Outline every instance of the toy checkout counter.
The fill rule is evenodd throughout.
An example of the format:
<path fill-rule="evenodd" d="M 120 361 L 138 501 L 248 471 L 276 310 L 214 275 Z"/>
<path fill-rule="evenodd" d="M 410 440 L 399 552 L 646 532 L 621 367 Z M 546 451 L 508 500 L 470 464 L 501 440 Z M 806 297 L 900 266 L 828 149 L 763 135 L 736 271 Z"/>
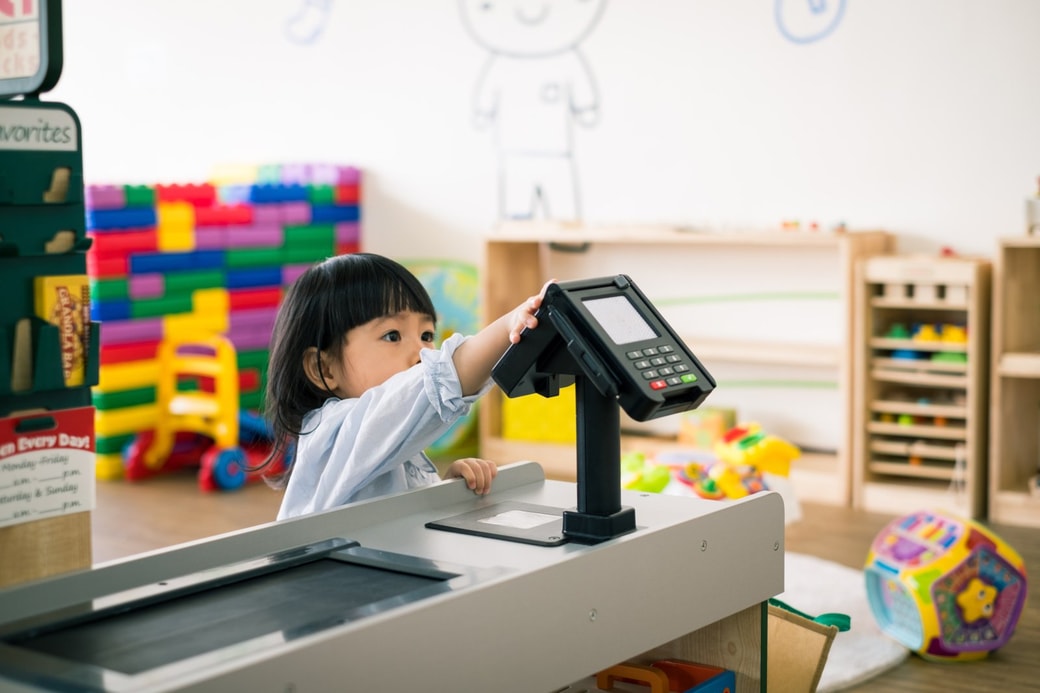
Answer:
<path fill-rule="evenodd" d="M 509 349 L 494 371 L 495 381 L 511 396 L 535 392 L 552 397 L 562 384 L 576 383 L 578 404 L 578 483 L 547 481 L 539 464 L 524 462 L 503 466 L 488 497 L 476 497 L 458 480 L 187 544 L 0 592 L 0 688 L 5 690 L 390 691 L 558 691 L 616 664 L 675 657 L 734 670 L 739 691 L 764 689 L 766 601 L 783 590 L 784 511 L 780 496 L 769 491 L 728 503 L 620 490 L 619 408 L 642 420 L 697 407 L 716 384 L 629 278 L 620 276 L 551 285 L 539 314 L 540 326 Z"/>

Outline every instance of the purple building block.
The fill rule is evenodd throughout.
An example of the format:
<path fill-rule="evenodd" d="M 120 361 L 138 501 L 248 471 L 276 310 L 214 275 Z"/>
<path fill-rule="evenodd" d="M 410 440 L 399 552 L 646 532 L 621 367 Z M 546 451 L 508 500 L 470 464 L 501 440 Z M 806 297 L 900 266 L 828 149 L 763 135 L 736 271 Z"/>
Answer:
<path fill-rule="evenodd" d="M 163 274 L 153 273 L 155 274 L 147 274 L 129 275 L 128 280 L 128 289 L 130 298 L 136 300 L 161 297 L 164 293 L 165 289 L 165 279 Z M 110 328 L 107 324 L 105 330 Z"/>
<path fill-rule="evenodd" d="M 123 209 L 126 205 L 126 197 L 125 190 L 122 186 L 108 185 L 90 185 L 85 188 L 85 206 L 92 209 Z"/>

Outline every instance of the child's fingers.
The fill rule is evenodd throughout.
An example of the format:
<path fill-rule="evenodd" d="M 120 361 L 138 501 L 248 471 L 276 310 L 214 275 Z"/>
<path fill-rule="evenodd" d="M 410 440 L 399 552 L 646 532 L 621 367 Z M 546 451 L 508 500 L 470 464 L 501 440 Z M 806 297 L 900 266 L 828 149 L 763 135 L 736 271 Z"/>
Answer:
<path fill-rule="evenodd" d="M 497 474 L 497 467 L 490 461 L 474 458 L 469 458 L 459 461 L 461 474 L 466 481 L 468 487 L 477 494 L 484 495 L 490 491 L 492 481 Z"/>

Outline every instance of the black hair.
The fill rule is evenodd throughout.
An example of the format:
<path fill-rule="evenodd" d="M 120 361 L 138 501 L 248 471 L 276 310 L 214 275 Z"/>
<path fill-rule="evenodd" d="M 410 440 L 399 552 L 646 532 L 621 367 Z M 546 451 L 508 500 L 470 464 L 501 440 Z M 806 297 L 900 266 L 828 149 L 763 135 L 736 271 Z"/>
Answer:
<path fill-rule="evenodd" d="M 309 348 L 316 347 L 320 353 L 339 354 L 348 331 L 372 320 L 403 311 L 414 311 L 436 321 L 435 309 L 427 291 L 415 276 L 402 265 L 386 257 L 369 253 L 355 253 L 332 257 L 307 269 L 289 288 L 278 310 L 270 346 L 265 397 L 264 415 L 272 429 L 274 441 L 273 451 L 262 466 L 267 466 L 272 460 L 289 458 L 301 433 L 303 417 L 309 412 L 319 408 L 333 395 L 327 388 L 318 388 L 304 372 L 304 355 Z M 284 486 L 291 471 L 291 461 L 287 471 L 268 480 L 274 486 Z"/>

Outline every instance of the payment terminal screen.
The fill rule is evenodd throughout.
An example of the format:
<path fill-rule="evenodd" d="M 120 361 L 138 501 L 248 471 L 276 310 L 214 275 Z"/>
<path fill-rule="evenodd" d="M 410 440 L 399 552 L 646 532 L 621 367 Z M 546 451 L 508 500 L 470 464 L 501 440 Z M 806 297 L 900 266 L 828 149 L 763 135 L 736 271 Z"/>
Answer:
<path fill-rule="evenodd" d="M 659 336 L 638 312 L 625 295 L 617 295 L 609 297 L 584 300 L 584 306 L 593 316 L 615 344 L 622 345 L 649 339 L 653 339 Z"/>

